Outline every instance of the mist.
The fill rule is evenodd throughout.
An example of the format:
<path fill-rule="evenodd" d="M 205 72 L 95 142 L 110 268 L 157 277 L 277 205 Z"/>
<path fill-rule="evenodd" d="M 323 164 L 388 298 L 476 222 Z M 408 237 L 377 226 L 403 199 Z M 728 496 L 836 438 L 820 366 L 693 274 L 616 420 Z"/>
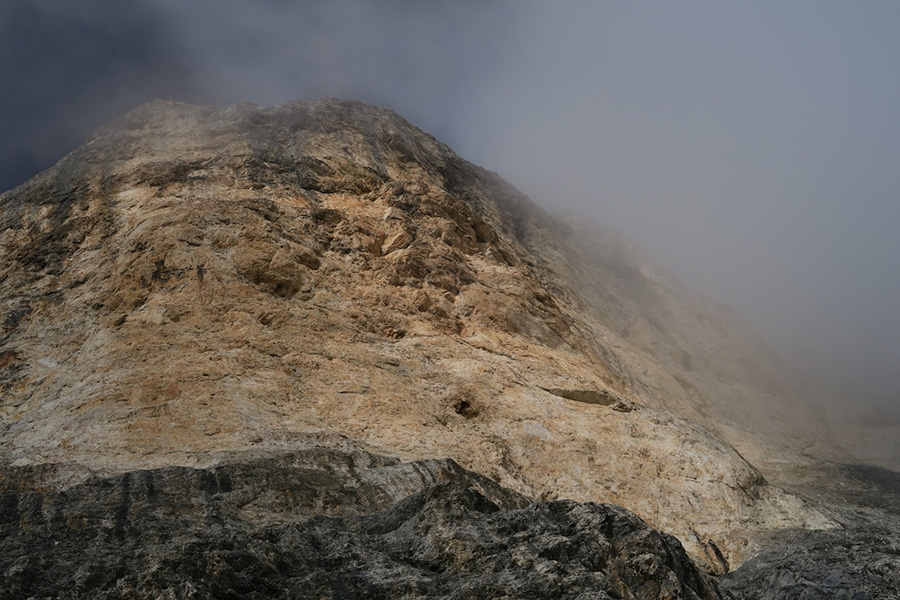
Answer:
<path fill-rule="evenodd" d="M 844 401 L 832 410 L 880 415 L 900 422 L 900 149 L 900 5 L 893 2 L 756 2 L 751 4 L 587 2 L 419 2 L 406 0 L 306 2 L 262 1 L 88 0 L 77 3 L 8 0 L 0 8 L 0 191 L 16 186 L 82 142 L 93 129 L 138 104 L 158 97 L 219 105 L 249 100 L 262 105 L 327 96 L 348 97 L 389 107 L 454 148 L 463 157 L 498 172 L 550 211 L 572 210 L 626 233 L 688 286 L 740 312 L 797 372 Z"/>

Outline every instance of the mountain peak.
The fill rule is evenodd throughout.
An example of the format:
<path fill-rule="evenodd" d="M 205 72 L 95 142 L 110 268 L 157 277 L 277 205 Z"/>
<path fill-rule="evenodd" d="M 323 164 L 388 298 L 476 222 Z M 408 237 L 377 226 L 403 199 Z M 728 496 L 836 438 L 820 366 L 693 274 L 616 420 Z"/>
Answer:
<path fill-rule="evenodd" d="M 301 436 L 320 435 L 407 460 L 447 457 L 528 497 L 618 502 L 679 537 L 692 554 L 720 572 L 740 562 L 750 532 L 773 526 L 829 526 L 829 521 L 809 505 L 768 485 L 744 457 L 770 456 L 780 417 L 795 409 L 779 402 L 776 378 L 765 354 L 740 324 L 609 243 L 579 220 L 552 217 L 500 177 L 468 162 L 391 111 L 352 101 L 329 99 L 264 108 L 247 103 L 219 109 L 161 101 L 142 106 L 110 125 L 45 173 L 0 197 L 0 304 L 3 311 L 1 453 L 11 465 L 67 463 L 105 474 L 170 466 L 208 466 L 230 451 L 293 449 Z"/>

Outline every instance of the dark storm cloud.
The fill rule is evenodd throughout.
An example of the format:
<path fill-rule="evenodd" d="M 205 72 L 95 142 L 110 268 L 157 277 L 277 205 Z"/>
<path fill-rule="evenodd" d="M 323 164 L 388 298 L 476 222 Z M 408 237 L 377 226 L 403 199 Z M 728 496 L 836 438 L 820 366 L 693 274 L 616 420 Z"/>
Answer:
<path fill-rule="evenodd" d="M 142 101 L 162 97 L 220 104 L 249 100 L 261 104 L 331 96 L 351 97 L 390 107 L 454 147 L 467 158 L 497 171 L 549 209 L 573 209 L 630 235 L 690 285 L 740 311 L 798 366 L 845 389 L 854 402 L 876 395 L 886 407 L 900 404 L 900 140 L 900 4 L 824 2 L 686 3 L 342 0 L 328 2 L 169 0 L 0 1 L 0 189 L 11 188 L 73 147 L 93 128 Z"/>
<path fill-rule="evenodd" d="M 63 154 L 81 143 L 90 131 L 115 115 L 158 96 L 191 98 L 190 72 L 180 60 L 183 53 L 168 34 L 164 17 L 151 6 L 143 2 L 90 0 L 64 2 L 30 0 L 0 2 L 0 153 L 0 190 L 6 190 L 53 163 Z"/>
<path fill-rule="evenodd" d="M 351 97 L 393 108 L 451 143 L 458 142 L 453 124 L 463 118 L 461 100 L 479 86 L 479 79 L 490 73 L 493 58 L 519 12 L 512 4 L 446 1 L 424 2 L 406 0 L 309 2 L 220 0 L 95 0 L 56 2 L 50 0 L 0 1 L 0 145 L 0 191 L 12 187 L 53 162 L 84 139 L 96 127 L 136 105 L 159 97 L 217 104 L 251 101 L 266 105 L 297 99 L 315 99 L 325 96 Z"/>

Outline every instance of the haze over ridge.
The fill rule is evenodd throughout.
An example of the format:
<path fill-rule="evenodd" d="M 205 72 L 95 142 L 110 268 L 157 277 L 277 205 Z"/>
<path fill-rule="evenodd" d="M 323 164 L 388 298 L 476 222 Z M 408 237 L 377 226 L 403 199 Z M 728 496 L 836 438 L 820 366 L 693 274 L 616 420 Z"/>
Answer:
<path fill-rule="evenodd" d="M 895 373 L 900 362 L 900 242 L 894 230 L 900 219 L 897 165 L 900 125 L 894 109 L 900 102 L 900 43 L 894 37 L 900 9 L 886 2 L 850 7 L 836 3 L 756 4 L 752 7 L 681 5 L 471 3 L 351 2 L 293 5 L 280 2 L 183 4 L 167 0 L 115 3 L 94 0 L 71 7 L 48 2 L 0 4 L 2 36 L 0 123 L 0 189 L 14 186 L 82 141 L 90 129 L 146 99 L 166 97 L 219 104 L 248 100 L 265 105 L 297 98 L 342 95 L 389 106 L 451 145 L 465 157 L 498 172 L 549 209 L 571 209 L 628 233 L 688 284 L 743 313 L 779 349 L 853 392 L 854 396 L 881 395 L 898 411 Z"/>

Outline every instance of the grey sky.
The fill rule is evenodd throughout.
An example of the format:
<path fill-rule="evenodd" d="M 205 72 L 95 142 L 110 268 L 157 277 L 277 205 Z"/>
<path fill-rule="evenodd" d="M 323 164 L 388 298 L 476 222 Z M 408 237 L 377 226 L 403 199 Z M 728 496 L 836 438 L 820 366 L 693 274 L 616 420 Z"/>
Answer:
<path fill-rule="evenodd" d="M 893 3 L 755 3 L 606 3 L 537 5 L 522 26 L 520 51 L 483 88 L 473 133 L 489 130 L 472 152 L 549 206 L 569 206 L 629 233 L 690 285 L 744 313 L 782 351 L 841 378 L 850 389 L 895 394 L 900 366 L 900 185 L 900 5 Z"/>
<path fill-rule="evenodd" d="M 476 163 L 499 172 L 549 210 L 573 209 L 632 236 L 688 285 L 740 311 L 783 353 L 854 391 L 900 399 L 900 201 L 900 6 L 895 2 L 506 2 L 389 0 L 312 2 L 215 0 L 86 0 L 76 3 L 0 0 L 0 187 L 6 190 L 57 159 L 98 125 L 138 103 L 160 96 L 219 104 L 248 100 L 263 104 L 328 96 L 353 97 L 393 108 Z"/>

